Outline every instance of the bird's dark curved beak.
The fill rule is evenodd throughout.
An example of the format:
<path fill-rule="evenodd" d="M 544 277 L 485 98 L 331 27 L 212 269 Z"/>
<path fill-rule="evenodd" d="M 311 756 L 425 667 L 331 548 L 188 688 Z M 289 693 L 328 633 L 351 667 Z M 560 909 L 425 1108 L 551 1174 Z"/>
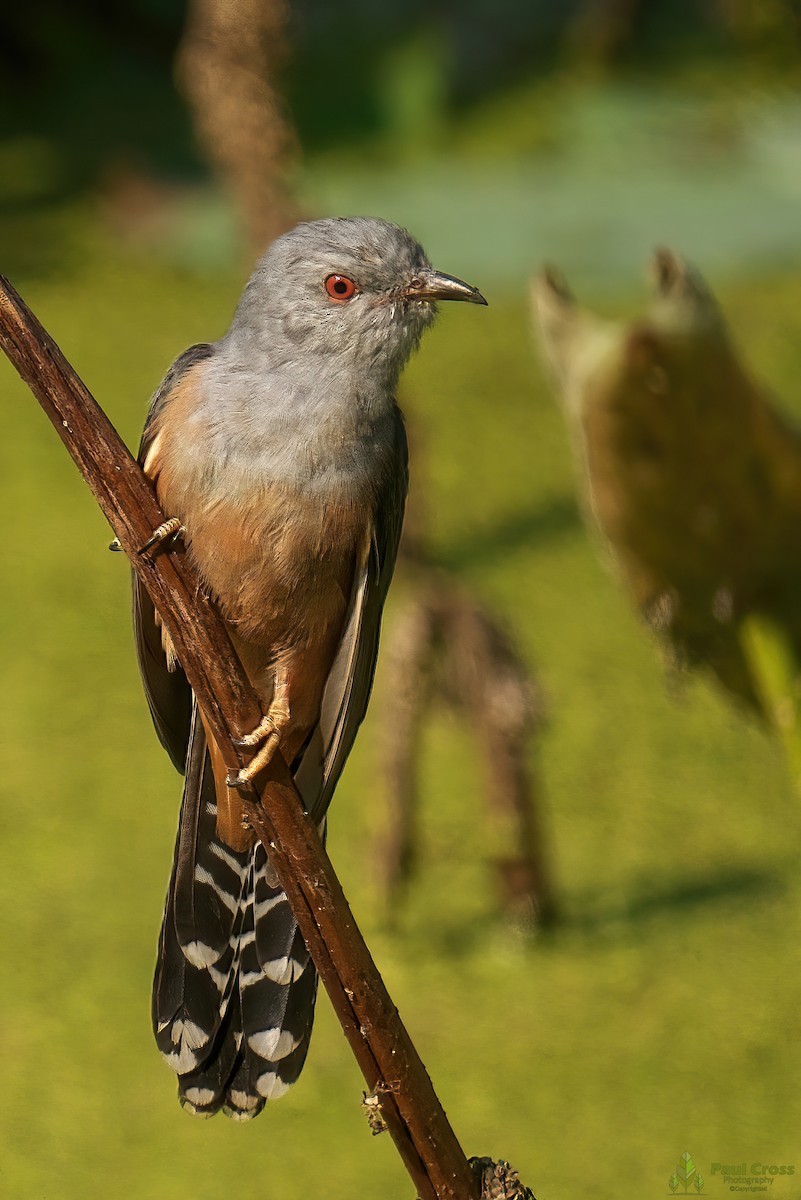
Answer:
<path fill-rule="evenodd" d="M 419 271 L 410 281 L 403 295 L 409 299 L 464 301 L 484 305 L 488 303 L 478 289 L 453 276 L 432 270 Z"/>

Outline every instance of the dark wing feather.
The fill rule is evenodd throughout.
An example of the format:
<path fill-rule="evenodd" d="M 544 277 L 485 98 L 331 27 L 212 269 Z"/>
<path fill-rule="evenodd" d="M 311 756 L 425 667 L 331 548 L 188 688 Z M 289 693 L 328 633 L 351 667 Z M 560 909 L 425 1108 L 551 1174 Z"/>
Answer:
<path fill-rule="evenodd" d="M 177 770 L 184 774 L 188 744 L 192 707 L 192 691 L 181 668 L 177 664 L 172 672 L 168 669 L 162 643 L 161 627 L 156 623 L 155 612 L 150 595 L 133 573 L 133 618 L 138 664 L 153 723 L 160 741 Z"/>
<path fill-rule="evenodd" d="M 168 667 L 162 644 L 161 630 L 156 620 L 153 603 L 135 573 L 133 579 L 133 622 L 139 668 L 146 696 L 157 735 L 177 769 L 183 773 L 188 744 L 192 710 L 192 693 L 183 671 L 177 666 L 171 671 Z M 140 445 L 138 460 L 143 465 L 152 442 L 156 419 L 162 415 L 176 385 L 190 369 L 213 354 L 213 347 L 207 343 L 189 347 L 172 365 L 151 400 Z"/>
<path fill-rule="evenodd" d="M 408 452 L 401 411 L 396 409 L 394 452 L 376 506 L 367 561 L 355 580 L 343 637 L 325 687 L 319 724 L 310 739 L 294 772 L 305 806 L 314 820 L 319 821 L 326 811 L 366 711 L 371 692 L 378 651 L 382 612 L 395 564 L 402 525 L 408 481 Z"/>

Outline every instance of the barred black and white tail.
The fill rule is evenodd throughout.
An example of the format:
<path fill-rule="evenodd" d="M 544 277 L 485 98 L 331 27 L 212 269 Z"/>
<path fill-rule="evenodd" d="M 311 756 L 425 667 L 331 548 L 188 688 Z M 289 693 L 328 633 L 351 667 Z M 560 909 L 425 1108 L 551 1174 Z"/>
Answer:
<path fill-rule="evenodd" d="M 312 1027 L 317 977 L 285 896 L 277 883 L 261 843 L 239 853 L 217 838 L 215 787 L 202 724 L 195 708 L 192 719 L 185 784 L 173 870 L 168 891 L 153 990 L 153 1026 L 159 1049 L 178 1076 L 181 1105 L 196 1114 L 209 1117 L 221 1109 L 236 1121 L 256 1117 L 268 1099 L 280 1097 L 299 1076 L 307 1054 Z"/>

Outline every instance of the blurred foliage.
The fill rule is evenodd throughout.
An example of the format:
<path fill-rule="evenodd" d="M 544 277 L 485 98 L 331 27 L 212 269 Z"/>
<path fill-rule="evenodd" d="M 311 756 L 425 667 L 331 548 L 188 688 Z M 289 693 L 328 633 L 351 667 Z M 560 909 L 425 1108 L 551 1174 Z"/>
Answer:
<path fill-rule="evenodd" d="M 753 380 L 730 336 L 723 313 L 699 271 L 663 247 L 651 260 L 654 294 L 645 312 L 632 323 L 607 323 L 579 307 L 564 280 L 550 270 L 538 282 L 535 293 L 544 345 L 558 382 L 591 523 L 597 523 L 632 601 L 676 663 L 710 669 L 735 700 L 784 731 L 776 710 L 777 670 L 763 670 L 761 654 L 749 652 L 768 640 L 743 636 L 747 623 L 777 625 L 796 664 L 789 676 L 801 676 L 801 628 L 799 624 L 801 491 L 801 431 L 781 416 L 766 388 Z M 792 709 L 798 681 L 786 687 L 783 700 Z M 764 681 L 770 681 L 770 697 L 764 696 Z M 771 665 L 783 656 L 769 654 Z"/>
<path fill-rule="evenodd" d="M 486 281 L 522 279 L 533 263 L 519 249 L 530 245 L 532 261 L 546 253 L 605 288 L 630 275 L 657 240 L 670 242 L 709 268 L 750 257 L 759 267 L 784 265 L 796 253 L 801 109 L 797 95 L 799 43 L 786 19 L 780 38 L 735 15 L 747 9 L 717 0 L 704 5 L 585 0 L 561 6 L 505 0 L 501 8 L 474 0 L 456 7 L 294 0 L 291 58 L 283 77 L 303 152 L 295 183 L 303 212 L 380 212 L 409 226 Z M 30 8 L 9 10 L 2 18 L 10 37 L 0 40 L 6 70 L 0 71 L 0 260 L 16 276 L 68 267 L 76 222 L 64 221 L 65 201 L 90 228 L 101 220 L 134 251 L 213 270 L 248 257 L 240 226 L 195 146 L 190 120 L 170 78 L 184 14 L 180 4 L 70 5 L 70 13 L 39 0 Z M 630 8 L 629 39 L 612 38 L 600 59 L 588 23 L 620 8 Z M 794 6 L 780 3 L 770 10 L 791 13 Z"/>
<path fill-rule="evenodd" d="M 433 130 L 451 130 L 464 111 L 533 78 L 545 80 L 587 69 L 641 80 L 722 66 L 726 71 L 747 69 L 798 81 L 801 22 L 797 0 L 582 0 L 554 4 L 549 0 L 466 0 L 462 3 L 376 0 L 292 0 L 292 58 L 283 78 L 287 99 L 303 148 L 312 152 L 376 139 L 411 145 L 429 140 Z M 181 0 L 120 0 L 115 4 L 77 0 L 66 6 L 47 0 L 33 0 L 29 5 L 7 6 L 0 18 L 0 135 L 44 139 L 59 146 L 59 190 L 78 190 L 124 160 L 169 175 L 195 176 L 205 170 L 195 150 L 186 114 L 171 85 L 171 68 L 185 16 Z"/>

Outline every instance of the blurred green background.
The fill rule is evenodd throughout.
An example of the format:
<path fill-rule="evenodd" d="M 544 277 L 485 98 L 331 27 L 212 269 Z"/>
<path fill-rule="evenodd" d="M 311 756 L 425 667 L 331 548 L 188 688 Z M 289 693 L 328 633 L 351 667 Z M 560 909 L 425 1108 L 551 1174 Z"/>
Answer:
<path fill-rule="evenodd" d="M 478 762 L 467 734 L 445 711 L 427 729 L 424 756 L 425 841 L 423 869 L 398 928 L 389 933 L 378 898 L 373 842 L 383 819 L 378 744 L 382 683 L 334 804 L 330 850 L 369 942 L 467 1152 L 509 1158 L 541 1200 L 664 1196 L 680 1153 L 690 1150 L 712 1197 L 729 1190 L 709 1173 L 711 1162 L 801 1163 L 799 805 L 778 750 L 701 677 L 667 687 L 656 651 L 580 522 L 565 432 L 531 336 L 525 280 L 544 258 L 558 262 L 596 308 L 636 309 L 643 261 L 656 242 L 696 259 L 722 300 L 752 367 L 801 415 L 801 15 L 792 0 L 551 4 L 477 0 L 459 5 L 292 0 L 284 89 L 302 150 L 293 184 L 307 213 L 372 213 L 409 225 L 439 267 L 481 286 L 491 308 L 445 311 L 404 379 L 404 394 L 425 446 L 419 471 L 435 554 L 501 615 L 548 694 L 551 723 L 531 756 L 545 784 L 547 830 L 564 919 L 549 936 L 529 941 L 496 914 Z M 412 1192 L 389 1138 L 371 1139 L 359 1105 L 362 1082 L 323 995 L 308 1065 L 299 1086 L 250 1126 L 193 1120 L 181 1111 L 149 1033 L 149 986 L 181 788 L 154 736 L 137 678 L 129 629 L 127 564 L 107 554 L 109 530 L 41 412 L 6 363 L 2 363 L 2 773 L 1 901 L 6 969 L 0 1009 L 0 1194 L 16 1200 L 166 1200 L 310 1196 L 408 1198 Z M 38 0 L 2 17 L 0 95 L 0 261 L 133 447 L 149 395 L 180 349 L 223 333 L 250 264 L 235 210 L 204 164 L 170 73 L 185 14 L 178 0 L 59 4 Z M 770 1189 L 782 1198 L 801 1195 L 800 1185 L 782 1177 Z"/>

